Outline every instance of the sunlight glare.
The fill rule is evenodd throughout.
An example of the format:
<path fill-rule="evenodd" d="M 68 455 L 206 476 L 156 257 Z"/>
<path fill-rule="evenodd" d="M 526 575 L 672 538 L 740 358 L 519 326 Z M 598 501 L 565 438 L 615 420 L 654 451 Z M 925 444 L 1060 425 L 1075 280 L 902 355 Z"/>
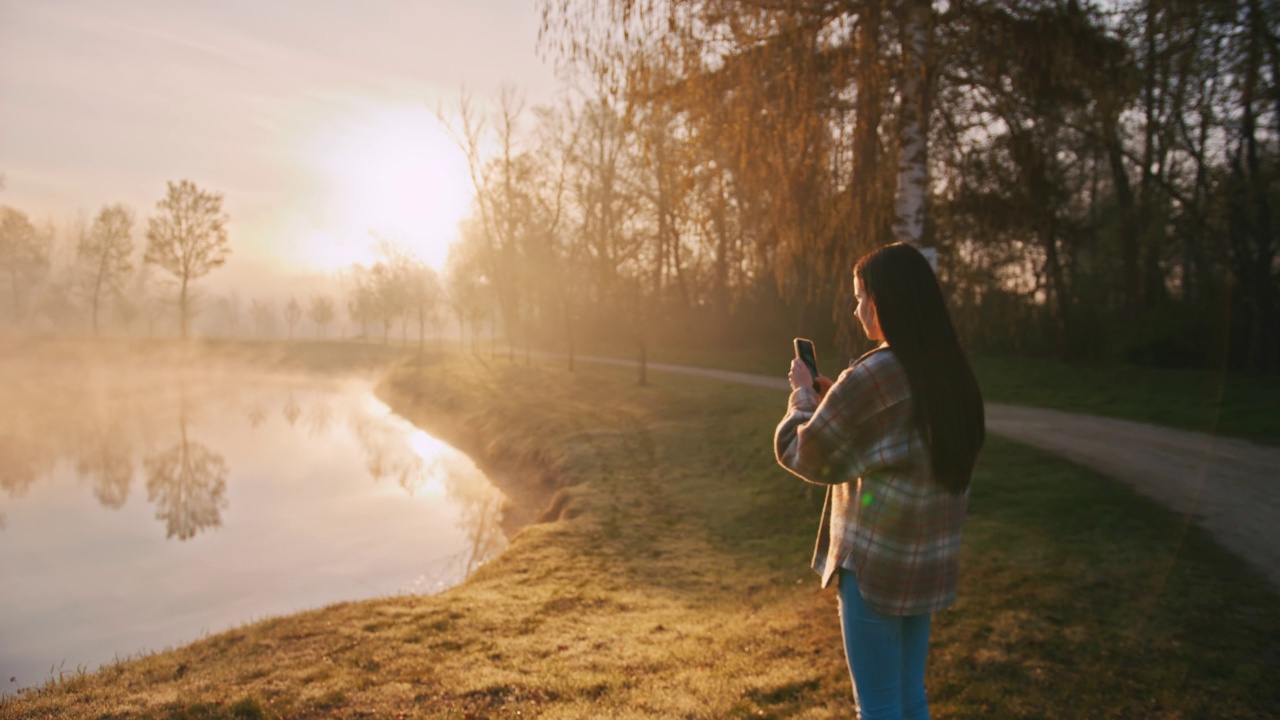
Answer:
<path fill-rule="evenodd" d="M 319 167 L 329 200 L 326 226 L 310 239 L 307 262 L 322 270 L 337 270 L 355 263 L 370 264 L 376 260 L 376 244 L 380 238 L 399 244 L 434 268 L 441 268 L 473 194 L 465 155 L 426 106 L 370 105 L 317 133 L 310 145 L 309 155 Z"/>
<path fill-rule="evenodd" d="M 420 430 L 416 429 L 410 433 L 408 439 L 409 445 L 417 455 L 427 462 L 426 478 L 420 482 L 414 489 L 430 496 L 439 496 L 444 494 L 442 454 L 448 451 L 450 446 Z"/>

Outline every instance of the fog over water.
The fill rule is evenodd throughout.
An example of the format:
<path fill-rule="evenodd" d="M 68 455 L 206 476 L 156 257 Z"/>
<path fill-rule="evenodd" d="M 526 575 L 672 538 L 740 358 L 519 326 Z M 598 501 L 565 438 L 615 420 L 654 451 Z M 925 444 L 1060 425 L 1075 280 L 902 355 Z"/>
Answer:
<path fill-rule="evenodd" d="M 284 372 L 224 357 L 209 359 L 116 349 L 102 357 L 60 349 L 0 355 L 0 588 L 0 692 L 9 692 L 119 658 L 184 643 L 248 621 L 338 602 L 410 592 L 433 592 L 455 584 L 506 546 L 499 522 L 504 499 L 466 456 L 415 428 L 375 397 L 371 378 L 358 375 Z"/>

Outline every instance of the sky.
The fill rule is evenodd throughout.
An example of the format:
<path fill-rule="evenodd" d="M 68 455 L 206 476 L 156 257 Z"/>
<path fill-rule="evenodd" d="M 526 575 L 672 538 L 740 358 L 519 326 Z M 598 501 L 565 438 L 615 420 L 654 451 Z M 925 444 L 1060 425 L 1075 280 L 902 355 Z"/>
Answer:
<path fill-rule="evenodd" d="M 184 179 L 224 194 L 232 252 L 228 265 L 208 276 L 212 286 L 271 282 L 276 275 L 327 272 L 372 258 L 372 233 L 398 241 L 438 266 L 472 195 L 464 156 L 435 117 L 436 106 L 454 112 L 464 87 L 479 102 L 495 101 L 503 84 L 516 87 L 530 106 L 553 101 L 559 86 L 551 64 L 537 52 L 538 13 L 535 0 L 100 0 L 0 0 L 0 170 L 5 180 L 0 203 L 26 212 L 34 221 L 68 228 L 81 213 L 91 218 L 104 205 L 123 202 L 136 213 L 136 244 L 143 245 L 146 218 L 166 192 L 166 182 Z"/>

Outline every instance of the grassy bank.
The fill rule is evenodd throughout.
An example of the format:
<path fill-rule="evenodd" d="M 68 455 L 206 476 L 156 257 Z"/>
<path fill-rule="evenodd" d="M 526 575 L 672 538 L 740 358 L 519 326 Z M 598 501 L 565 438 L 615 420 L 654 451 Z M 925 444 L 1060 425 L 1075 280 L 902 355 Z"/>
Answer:
<path fill-rule="evenodd" d="M 1097 414 L 1246 439 L 1280 447 L 1280 377 L 1223 374 L 1214 372 L 1117 366 L 1092 366 L 1070 365 L 1056 361 L 1020 358 L 980 358 L 974 365 L 985 393 L 990 400 Z"/>
<path fill-rule="evenodd" d="M 632 370 L 587 365 L 570 374 L 557 363 L 435 358 L 403 367 L 382 390 L 398 411 L 474 453 L 507 487 L 526 487 L 530 501 L 552 495 L 550 519 L 519 531 L 508 550 L 460 586 L 439 595 L 390 597 L 267 620 L 23 694 L 0 705 L 0 717 L 330 718 L 393 717 L 483 718 L 838 718 L 852 715 L 833 598 L 806 568 L 822 494 L 774 466 L 769 438 L 784 405 L 782 393 L 670 375 L 651 376 L 651 387 L 636 387 Z M 980 464 L 966 541 L 960 603 L 936 618 L 928 681 L 937 718 L 1280 718 L 1280 605 L 1260 579 L 1192 526 L 1115 483 L 1027 448 L 992 439 Z"/>

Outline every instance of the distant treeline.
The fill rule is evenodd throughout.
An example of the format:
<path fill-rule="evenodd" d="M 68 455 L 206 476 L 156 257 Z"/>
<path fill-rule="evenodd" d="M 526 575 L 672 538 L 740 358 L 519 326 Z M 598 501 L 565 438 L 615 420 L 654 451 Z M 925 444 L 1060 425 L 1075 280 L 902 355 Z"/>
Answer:
<path fill-rule="evenodd" d="M 198 310 L 194 283 L 225 262 L 230 252 L 222 194 L 203 190 L 190 181 L 168 182 L 167 191 L 146 223 L 145 246 L 139 248 L 135 241 L 135 213 L 122 203 L 104 205 L 92 220 L 83 215 L 66 230 L 69 243 L 58 243 L 58 229 L 51 223 L 37 225 L 21 210 L 0 204 L 0 272 L 6 296 L 0 306 L 0 315 L 10 326 L 29 329 L 43 327 L 63 332 L 76 330 L 87 322 L 94 335 L 106 325 L 127 329 L 145 322 L 149 333 L 168 314 L 176 309 L 175 325 L 184 339 Z"/>
<path fill-rule="evenodd" d="M 0 204 L 0 329 L 67 335 L 101 335 L 146 337 L 191 336 L 246 339 L 324 339 L 336 336 L 389 342 L 395 325 L 401 342 L 423 339 L 442 332 L 448 310 L 436 272 L 400 245 L 379 242 L 376 261 L 369 266 L 353 265 L 335 276 L 319 278 L 314 291 L 302 296 L 275 288 L 259 288 L 260 295 L 246 298 L 236 291 L 214 295 L 197 286 L 199 281 L 226 262 L 233 249 L 220 193 L 203 190 L 186 180 L 172 184 L 145 223 L 145 244 L 138 245 L 135 211 L 120 203 L 104 205 L 92 219 L 85 215 L 65 227 L 35 223 L 21 210 Z"/>

